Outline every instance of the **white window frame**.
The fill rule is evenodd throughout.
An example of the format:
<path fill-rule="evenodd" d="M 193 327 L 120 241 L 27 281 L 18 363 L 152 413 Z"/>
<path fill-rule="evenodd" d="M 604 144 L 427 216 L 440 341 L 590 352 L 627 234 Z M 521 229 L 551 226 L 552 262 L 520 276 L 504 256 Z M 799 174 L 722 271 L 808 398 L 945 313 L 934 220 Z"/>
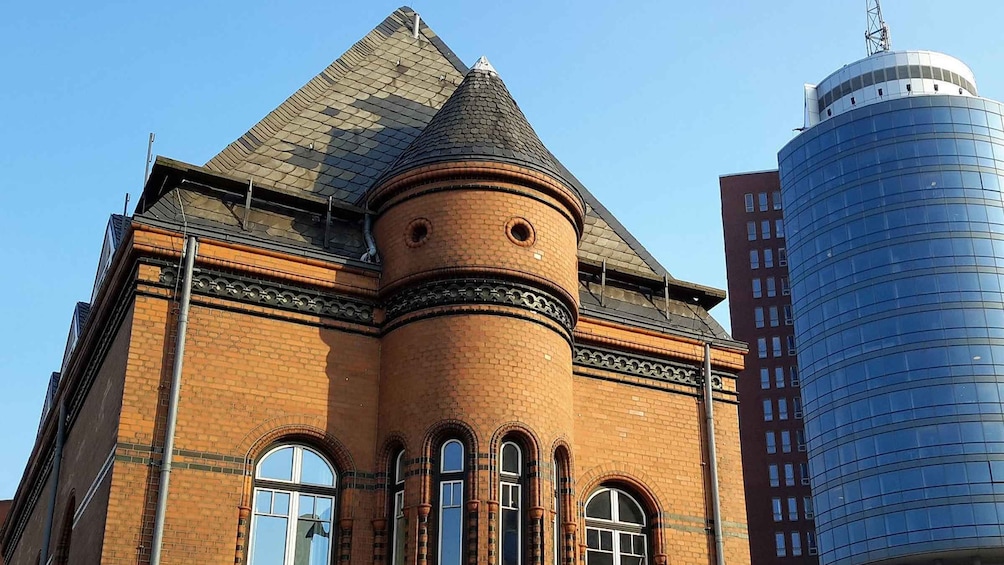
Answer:
<path fill-rule="evenodd" d="M 260 537 L 256 533 L 260 516 L 270 517 L 282 517 L 287 520 L 283 563 L 289 565 L 294 564 L 301 497 L 311 497 L 329 501 L 331 514 L 327 522 L 328 530 L 327 534 L 328 540 L 326 563 L 331 564 L 337 540 L 335 535 L 338 475 L 332 463 L 324 456 L 315 450 L 299 444 L 286 443 L 278 445 L 270 449 L 260 458 L 255 467 L 255 482 L 252 500 L 252 514 L 249 532 L 248 565 L 254 565 L 255 545 Z M 288 447 L 293 449 L 290 480 L 261 477 L 261 465 L 273 454 Z M 332 474 L 332 485 L 317 485 L 302 482 L 302 467 L 304 451 L 312 453 L 326 465 Z M 285 516 L 273 512 L 276 493 L 288 495 L 288 505 Z M 269 512 L 258 512 L 260 499 L 267 492 L 271 499 Z M 303 491 L 303 486 L 310 486 L 310 491 Z"/>

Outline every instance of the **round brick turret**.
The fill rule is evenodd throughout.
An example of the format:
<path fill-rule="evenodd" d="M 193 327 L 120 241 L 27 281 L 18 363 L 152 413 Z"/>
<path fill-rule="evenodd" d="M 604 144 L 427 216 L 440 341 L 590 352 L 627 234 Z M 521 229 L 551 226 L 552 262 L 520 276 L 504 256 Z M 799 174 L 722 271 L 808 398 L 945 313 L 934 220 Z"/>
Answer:
<path fill-rule="evenodd" d="M 482 535 L 498 498 L 497 460 L 500 439 L 514 432 L 525 445 L 529 466 L 551 466 L 555 442 L 573 445 L 572 362 L 571 338 L 578 311 L 577 250 L 585 210 L 580 196 L 533 131 L 493 69 L 480 61 L 417 139 L 402 154 L 369 194 L 368 205 L 376 217 L 373 230 L 383 266 L 381 297 L 387 311 L 382 347 L 380 437 L 404 439 L 407 459 L 425 468 L 406 489 L 406 507 L 434 503 L 435 489 L 431 484 L 438 460 L 437 443 L 449 434 L 469 443 L 468 498 L 482 515 Z M 549 498 L 534 481 L 527 507 L 538 507 Z M 494 544 L 483 539 L 476 545 L 490 552 Z"/>

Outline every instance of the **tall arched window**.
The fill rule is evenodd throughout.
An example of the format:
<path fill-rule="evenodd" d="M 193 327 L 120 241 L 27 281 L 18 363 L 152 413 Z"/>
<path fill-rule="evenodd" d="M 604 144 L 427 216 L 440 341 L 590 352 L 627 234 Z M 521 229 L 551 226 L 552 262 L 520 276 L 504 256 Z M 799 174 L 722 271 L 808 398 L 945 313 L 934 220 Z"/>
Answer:
<path fill-rule="evenodd" d="M 400 451 L 394 459 L 391 477 L 393 482 L 391 487 L 392 497 L 392 557 L 391 564 L 396 565 L 403 565 L 405 561 L 405 544 L 406 522 L 404 511 L 404 471 L 403 466 L 404 452 Z"/>
<path fill-rule="evenodd" d="M 438 506 L 439 513 L 438 536 L 439 565 L 458 565 L 462 564 L 463 530 L 465 453 L 463 444 L 459 440 L 451 439 L 443 444 L 440 451 Z"/>
<path fill-rule="evenodd" d="M 255 470 L 255 483 L 250 540 L 250 565 L 328 565 L 331 561 L 333 518 L 335 512 L 337 477 L 332 465 L 316 451 L 301 445 L 280 445 L 268 451 L 257 464 Z"/>
<path fill-rule="evenodd" d="M 562 564 L 564 539 L 563 524 L 565 520 L 563 507 L 565 500 L 562 490 L 566 485 L 568 474 L 568 466 L 567 453 L 562 447 L 554 452 L 552 472 L 553 500 L 554 511 L 552 528 L 553 532 L 553 557 L 554 565 Z"/>
<path fill-rule="evenodd" d="M 524 470 L 523 451 L 516 442 L 506 441 L 501 444 L 499 460 L 500 480 L 500 529 L 501 533 L 499 559 L 499 565 L 522 565 L 524 547 L 522 518 L 525 511 L 523 481 L 525 474 Z"/>
<path fill-rule="evenodd" d="M 636 499 L 624 491 L 614 488 L 604 487 L 594 492 L 587 501 L 586 510 L 587 565 L 647 565 L 647 542 L 645 513 Z"/>

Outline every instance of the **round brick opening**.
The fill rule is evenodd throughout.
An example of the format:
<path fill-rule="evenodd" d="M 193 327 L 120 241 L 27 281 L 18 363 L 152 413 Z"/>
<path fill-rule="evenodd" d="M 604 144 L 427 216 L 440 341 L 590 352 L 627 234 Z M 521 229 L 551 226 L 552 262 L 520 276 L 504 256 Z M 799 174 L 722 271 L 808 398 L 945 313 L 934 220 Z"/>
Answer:
<path fill-rule="evenodd" d="M 506 233 L 510 241 L 520 246 L 527 247 L 533 245 L 535 238 L 535 233 L 531 224 L 525 218 L 513 217 L 506 225 Z"/>
<path fill-rule="evenodd" d="M 409 223 L 405 230 L 405 242 L 408 247 L 414 248 L 423 245 L 428 239 L 432 231 L 431 223 L 425 218 L 417 218 Z"/>

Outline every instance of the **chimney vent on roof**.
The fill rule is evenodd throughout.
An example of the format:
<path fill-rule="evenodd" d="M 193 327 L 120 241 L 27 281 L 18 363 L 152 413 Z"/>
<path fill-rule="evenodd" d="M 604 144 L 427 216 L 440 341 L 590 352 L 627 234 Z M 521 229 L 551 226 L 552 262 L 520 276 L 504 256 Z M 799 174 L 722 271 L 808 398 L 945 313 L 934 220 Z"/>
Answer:
<path fill-rule="evenodd" d="M 416 12 L 414 17 L 413 36 L 414 39 L 418 39 L 419 35 L 420 23 L 420 15 Z"/>

